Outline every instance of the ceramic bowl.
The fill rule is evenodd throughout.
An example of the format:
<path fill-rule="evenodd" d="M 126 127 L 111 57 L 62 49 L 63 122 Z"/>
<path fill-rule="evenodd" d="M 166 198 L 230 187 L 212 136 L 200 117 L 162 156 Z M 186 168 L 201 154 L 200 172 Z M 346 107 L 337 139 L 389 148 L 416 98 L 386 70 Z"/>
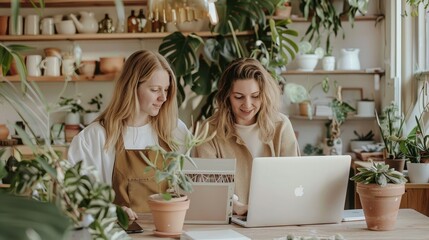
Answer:
<path fill-rule="evenodd" d="M 74 34 L 76 33 L 76 29 L 74 24 L 72 20 L 66 20 L 62 21 L 55 23 L 55 27 L 58 34 Z"/>
<path fill-rule="evenodd" d="M 296 61 L 297 61 L 299 71 L 313 71 L 316 66 L 318 62 L 319 58 L 316 54 L 304 54 L 300 55 L 297 55 Z"/>
<path fill-rule="evenodd" d="M 88 76 L 94 76 L 95 71 L 96 67 L 96 61 L 94 60 L 85 60 L 81 61 L 81 66 L 79 68 L 79 72 L 81 75 Z"/>
<path fill-rule="evenodd" d="M 121 71 L 124 64 L 125 57 L 101 57 L 100 60 L 100 72 L 104 74 L 119 72 Z"/>

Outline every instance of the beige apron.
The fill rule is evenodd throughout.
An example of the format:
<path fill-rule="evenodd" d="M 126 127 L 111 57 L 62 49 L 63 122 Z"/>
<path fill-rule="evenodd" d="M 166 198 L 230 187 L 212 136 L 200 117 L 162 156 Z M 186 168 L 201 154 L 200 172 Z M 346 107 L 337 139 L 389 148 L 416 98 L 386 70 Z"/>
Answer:
<path fill-rule="evenodd" d="M 154 171 L 144 172 L 147 165 L 138 152 L 142 152 L 152 160 L 155 158 L 155 152 L 147 150 L 123 150 L 116 152 L 112 178 L 112 185 L 115 192 L 115 198 L 114 203 L 120 206 L 125 206 L 129 207 L 136 212 L 150 212 L 150 211 L 147 201 L 149 195 L 165 191 L 167 187 L 166 182 L 159 185 L 154 181 Z M 159 156 L 158 163 L 158 167 L 161 166 L 162 160 Z"/>

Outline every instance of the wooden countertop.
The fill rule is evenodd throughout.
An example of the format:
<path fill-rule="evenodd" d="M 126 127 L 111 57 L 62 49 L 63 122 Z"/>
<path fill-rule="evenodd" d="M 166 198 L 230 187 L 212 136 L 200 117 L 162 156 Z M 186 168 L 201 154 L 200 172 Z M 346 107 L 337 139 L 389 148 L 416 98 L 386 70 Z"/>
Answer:
<path fill-rule="evenodd" d="M 412 209 L 400 209 L 399 212 L 395 230 L 389 231 L 372 231 L 367 229 L 365 221 L 344 222 L 339 224 L 307 225 L 299 226 L 264 227 L 260 228 L 243 228 L 235 224 L 223 225 L 185 225 L 183 230 L 204 230 L 227 229 L 232 229 L 252 239 L 269 239 L 286 237 L 289 233 L 298 236 L 333 236 L 340 233 L 346 240 L 360 239 L 390 239 L 413 240 L 428 239 L 429 233 L 429 218 L 422 214 Z M 154 236 L 152 232 L 154 228 L 152 224 L 142 216 L 139 215 L 139 222 L 146 232 L 139 234 L 131 234 L 130 237 L 134 239 L 161 239 Z"/>

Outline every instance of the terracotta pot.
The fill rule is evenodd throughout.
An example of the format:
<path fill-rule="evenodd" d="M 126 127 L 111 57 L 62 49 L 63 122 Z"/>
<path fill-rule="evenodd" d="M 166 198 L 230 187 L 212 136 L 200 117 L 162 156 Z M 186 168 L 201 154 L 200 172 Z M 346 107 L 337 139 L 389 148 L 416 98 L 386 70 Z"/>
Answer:
<path fill-rule="evenodd" d="M 373 230 L 381 231 L 394 229 L 399 208 L 402 196 L 405 192 L 405 184 L 388 184 L 384 188 L 376 184 L 367 184 L 357 183 L 357 192 L 359 195 L 368 229 Z"/>
<path fill-rule="evenodd" d="M 389 168 L 393 168 L 397 171 L 399 172 L 403 172 L 405 164 L 406 159 L 384 159 L 385 163 L 389 165 Z"/>
<path fill-rule="evenodd" d="M 119 72 L 121 71 L 124 64 L 124 57 L 101 57 L 100 60 L 100 72 L 104 74 Z"/>
<path fill-rule="evenodd" d="M 9 131 L 8 127 L 4 124 L 0 124 L 0 140 L 5 140 L 7 139 L 9 135 Z"/>
<path fill-rule="evenodd" d="M 168 201 L 162 200 L 159 194 L 154 194 L 149 197 L 148 202 L 150 208 L 152 212 L 154 223 L 156 229 L 153 233 L 157 236 L 166 237 L 179 237 L 182 233 L 183 226 L 186 213 L 187 209 L 189 208 L 190 200 L 185 196 Z"/>
<path fill-rule="evenodd" d="M 96 61 L 94 60 L 85 60 L 80 63 L 82 64 L 81 67 L 79 68 L 79 72 L 81 75 L 90 76 L 94 76 L 95 71 L 96 67 Z"/>
<path fill-rule="evenodd" d="M 65 128 L 65 139 L 67 143 L 70 143 L 73 139 L 73 137 L 80 133 L 80 129 L 81 131 L 80 125 L 67 125 L 66 123 Z"/>
<path fill-rule="evenodd" d="M 15 60 L 12 60 L 9 70 L 9 74 L 13 76 L 14 75 L 18 75 L 17 65 L 16 64 Z M 24 67 L 25 69 L 25 66 Z"/>
<path fill-rule="evenodd" d="M 312 106 L 310 102 L 306 101 L 299 103 L 299 114 L 302 116 L 311 116 L 313 115 Z"/>
<path fill-rule="evenodd" d="M 290 18 L 291 13 L 292 9 L 292 7 L 290 6 L 284 6 L 280 8 L 276 8 L 275 12 L 275 16 L 277 16 L 285 19 Z"/>
<path fill-rule="evenodd" d="M 0 35 L 6 35 L 8 26 L 8 16 L 0 16 Z"/>

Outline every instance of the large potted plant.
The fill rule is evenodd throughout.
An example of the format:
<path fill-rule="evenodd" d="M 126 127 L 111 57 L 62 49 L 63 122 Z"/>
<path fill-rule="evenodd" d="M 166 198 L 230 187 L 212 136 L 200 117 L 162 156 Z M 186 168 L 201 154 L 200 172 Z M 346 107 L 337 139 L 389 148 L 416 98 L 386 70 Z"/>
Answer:
<path fill-rule="evenodd" d="M 186 99 L 185 87 L 189 87 L 194 94 L 206 96 L 196 108 L 202 110 L 198 119 L 211 115 L 214 109 L 213 98 L 216 93 L 215 88 L 223 70 L 230 62 L 239 57 L 252 57 L 258 59 L 279 82 L 284 82 L 281 72 L 283 67 L 294 58 L 298 48 L 294 38 L 298 36 L 298 32 L 287 27 L 291 20 L 281 20 L 267 19 L 266 15 L 273 15 L 275 11 L 277 0 L 254 0 L 224 1 L 216 1 L 216 6 L 219 16 L 219 23 L 212 27 L 212 32 L 218 36 L 205 40 L 193 33 L 186 36 L 179 32 L 173 33 L 165 37 L 158 51 L 168 59 L 175 71 L 179 93 L 179 104 Z M 250 37 L 242 38 L 236 35 L 236 31 L 248 31 Z M 197 52 L 203 52 L 204 56 L 198 55 Z"/>
<path fill-rule="evenodd" d="M 368 229 L 373 230 L 390 230 L 394 229 L 402 195 L 405 193 L 405 184 L 406 180 L 402 173 L 396 171 L 384 163 L 373 163 L 369 168 L 358 168 L 358 173 L 350 179 L 357 183 L 357 189 L 364 213 Z"/>
<path fill-rule="evenodd" d="M 404 116 L 400 113 L 397 105 L 393 102 L 384 108 L 381 116 L 380 117 L 376 111 L 376 118 L 380 133 L 382 139 L 385 147 L 383 152 L 384 156 L 385 162 L 396 170 L 402 172 L 405 164 L 405 160 L 403 154 L 399 148 L 399 140 L 403 136 Z"/>
<path fill-rule="evenodd" d="M 208 137 L 208 124 L 201 130 L 197 122 L 194 135 L 188 135 L 185 141 L 185 153 L 176 152 L 176 151 L 169 152 L 158 146 L 154 146 L 149 148 L 152 153 L 146 154 L 143 152 L 139 152 L 147 165 L 145 172 L 154 171 L 155 182 L 159 184 L 159 194 L 154 194 L 149 197 L 148 203 L 152 213 L 155 227 L 154 235 L 164 237 L 177 237 L 181 235 L 187 209 L 189 208 L 190 201 L 183 192 L 192 192 L 192 182 L 188 176 L 182 171 L 185 161 L 188 161 L 197 167 L 190 155 L 192 148 L 201 144 L 209 140 L 214 137 L 215 133 Z"/>
<path fill-rule="evenodd" d="M 0 232 L 7 234 L 12 239 L 28 238 L 27 230 L 31 228 L 34 235 L 41 239 L 62 239 L 74 229 L 88 227 L 90 233 L 94 239 L 123 239 L 126 235 L 113 226 L 117 220 L 126 227 L 128 223 L 126 215 L 121 208 L 117 208 L 113 203 L 114 195 L 113 189 L 108 185 L 97 181 L 92 169 L 86 169 L 79 163 L 72 165 L 57 154 L 51 145 L 51 128 L 50 115 L 55 112 L 63 111 L 66 107 L 48 103 L 36 83 L 27 81 L 24 66 L 18 53 L 4 47 L 7 53 L 3 56 L 16 59 L 22 87 L 19 89 L 2 77 L 4 82 L 0 83 L 0 96 L 8 102 L 13 107 L 29 129 L 28 133 L 19 127 L 14 127 L 24 143 L 33 150 L 33 160 L 20 161 L 10 176 L 11 184 L 7 194 L 22 196 L 18 198 L 13 196 L 0 197 L 2 201 L 0 208 L 1 215 L 14 217 L 4 219 L 10 221 L 0 221 Z M 43 140 L 35 143 L 31 141 L 37 133 Z M 33 203 L 40 200 L 43 204 Z"/>

